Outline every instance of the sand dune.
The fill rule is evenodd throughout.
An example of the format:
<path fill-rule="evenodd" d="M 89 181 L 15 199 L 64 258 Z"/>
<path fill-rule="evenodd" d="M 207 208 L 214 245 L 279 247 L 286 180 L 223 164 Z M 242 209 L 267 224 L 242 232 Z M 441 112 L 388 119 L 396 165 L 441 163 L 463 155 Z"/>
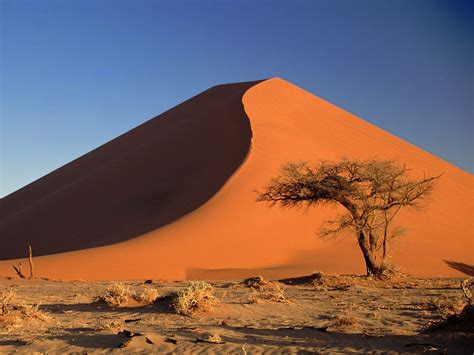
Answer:
<path fill-rule="evenodd" d="M 256 194 L 287 160 L 333 160 L 341 158 L 389 158 L 405 162 L 417 174 L 443 174 L 429 206 L 424 212 L 406 212 L 399 219 L 410 231 L 393 244 L 394 261 L 416 276 L 460 275 L 456 270 L 447 267 L 443 259 L 473 264 L 474 232 L 474 180 L 472 175 L 422 150 L 283 80 L 276 78 L 264 82 L 220 86 L 209 90 L 11 195 L 1 201 L 0 239 L 3 245 L 0 255 L 3 259 L 19 257 L 29 243 L 41 254 L 61 253 L 36 258 L 37 273 L 43 276 L 68 279 L 219 278 L 240 277 L 258 272 L 268 277 L 283 277 L 319 269 L 327 273 L 364 272 L 362 258 L 352 239 L 322 241 L 316 237 L 316 231 L 324 220 L 335 213 L 335 209 L 319 207 L 307 211 L 271 209 L 264 204 L 255 202 Z M 2 261 L 0 265 L 0 274 L 11 274 L 11 261 Z"/>
<path fill-rule="evenodd" d="M 107 245 L 126 240 L 156 229 L 175 220 L 200 206 L 216 193 L 234 171 L 240 166 L 248 152 L 251 138 L 251 131 L 241 100 L 243 93 L 255 83 L 245 83 L 214 87 L 166 112 L 12 194 L 2 199 L 0 206 L 0 233 L 2 240 L 7 240 L 0 254 L 1 259 L 24 256 L 25 245 L 32 244 L 37 255 L 41 255 Z"/>

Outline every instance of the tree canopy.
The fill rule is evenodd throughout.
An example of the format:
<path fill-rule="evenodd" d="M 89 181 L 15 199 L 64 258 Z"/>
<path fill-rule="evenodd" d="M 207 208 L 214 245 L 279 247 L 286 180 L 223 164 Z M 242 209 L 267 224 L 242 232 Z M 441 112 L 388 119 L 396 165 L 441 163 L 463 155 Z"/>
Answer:
<path fill-rule="evenodd" d="M 334 235 L 350 230 L 356 237 L 366 263 L 368 275 L 379 275 L 384 272 L 388 250 L 388 242 L 402 232 L 401 228 L 392 228 L 392 222 L 403 207 L 419 208 L 434 189 L 434 182 L 441 176 L 411 178 L 409 169 L 404 165 L 391 160 L 370 160 L 362 161 L 346 159 L 338 162 L 322 162 L 314 166 L 304 162 L 284 164 L 279 176 L 270 180 L 263 192 L 259 193 L 257 200 L 268 202 L 272 205 L 278 204 L 283 207 L 311 206 L 319 204 L 340 204 L 346 212 L 333 221 L 328 221 L 327 226 L 321 229 L 321 236 Z"/>

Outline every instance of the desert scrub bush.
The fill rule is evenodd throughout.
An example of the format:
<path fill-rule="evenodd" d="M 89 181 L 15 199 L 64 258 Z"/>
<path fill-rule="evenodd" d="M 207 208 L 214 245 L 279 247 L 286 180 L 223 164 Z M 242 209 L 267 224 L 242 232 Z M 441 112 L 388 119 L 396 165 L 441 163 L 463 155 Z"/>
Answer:
<path fill-rule="evenodd" d="M 431 310 L 438 312 L 441 316 L 445 318 L 449 316 L 460 312 L 464 308 L 464 303 L 461 299 L 453 298 L 441 297 L 443 298 L 437 298 L 429 300 L 428 302 L 424 304 L 425 308 Z"/>
<path fill-rule="evenodd" d="M 19 299 L 13 289 L 9 289 L 0 293 L 0 315 L 5 315 L 16 314 L 26 318 L 46 319 L 46 315 L 39 309 L 40 304 L 30 304 L 24 301 Z"/>
<path fill-rule="evenodd" d="M 251 277 L 246 279 L 242 281 L 242 285 L 243 284 L 248 287 L 256 289 L 259 289 L 266 285 L 267 283 L 262 276 L 253 276 Z"/>
<path fill-rule="evenodd" d="M 388 261 L 385 261 L 380 267 L 380 274 L 375 277 L 382 280 L 387 279 L 389 280 L 396 277 L 404 277 L 409 276 L 401 267 L 397 266 L 392 263 Z"/>
<path fill-rule="evenodd" d="M 258 292 L 253 289 L 252 289 L 248 297 L 248 303 L 253 304 L 258 304 L 262 302 L 261 298 Z"/>
<path fill-rule="evenodd" d="M 214 288 L 209 284 L 202 281 L 194 281 L 196 282 L 191 282 L 189 286 L 173 295 L 172 307 L 176 313 L 184 315 L 191 315 L 197 312 L 210 310 L 209 309 L 220 301 L 213 295 Z"/>
<path fill-rule="evenodd" d="M 210 333 L 207 338 L 207 342 L 212 343 L 219 344 L 223 342 L 223 341 L 220 335 L 216 333 Z"/>
<path fill-rule="evenodd" d="M 349 314 L 342 314 L 344 315 L 337 316 L 333 318 L 332 319 L 328 326 L 333 329 L 338 330 L 349 330 L 355 326 L 356 326 L 358 322 L 356 318 L 353 315 Z"/>
<path fill-rule="evenodd" d="M 98 331 L 113 330 L 121 329 L 123 325 L 123 322 L 120 320 L 103 320 L 98 322 L 94 329 Z"/>
<path fill-rule="evenodd" d="M 17 328 L 23 328 L 27 325 L 38 330 L 41 326 L 40 324 L 51 319 L 50 316 L 39 309 L 39 304 L 31 304 L 19 299 L 16 294 L 12 289 L 0 292 L 0 333 L 8 333 Z"/>
<path fill-rule="evenodd" d="M 132 295 L 133 299 L 140 303 L 145 304 L 151 304 L 155 302 L 158 298 L 159 294 L 159 291 L 154 288 L 147 287 L 143 289 L 141 293 L 136 293 Z"/>
<path fill-rule="evenodd" d="M 267 289 L 266 294 L 266 298 L 271 301 L 275 302 L 286 303 L 290 303 L 290 301 L 286 296 L 284 290 L 279 285 L 275 285 L 277 286 Z"/>
<path fill-rule="evenodd" d="M 276 286 L 267 288 L 263 291 L 255 291 L 254 288 L 249 296 L 249 303 L 260 303 L 261 300 L 268 300 L 273 302 L 286 303 L 291 303 L 291 301 L 286 297 L 284 289 L 277 285 Z"/>
<path fill-rule="evenodd" d="M 112 285 L 105 290 L 105 294 L 97 296 L 96 303 L 100 305 L 105 305 L 111 307 L 119 307 L 124 305 L 128 302 L 129 298 L 132 294 L 131 290 L 122 283 L 118 283 Z"/>

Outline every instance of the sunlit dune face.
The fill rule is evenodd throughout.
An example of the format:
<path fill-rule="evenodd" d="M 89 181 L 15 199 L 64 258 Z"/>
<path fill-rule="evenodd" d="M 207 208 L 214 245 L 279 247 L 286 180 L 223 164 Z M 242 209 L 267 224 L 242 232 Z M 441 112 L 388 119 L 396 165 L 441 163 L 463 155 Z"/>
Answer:
<path fill-rule="evenodd" d="M 474 236 L 473 205 L 474 179 L 471 175 L 432 155 L 283 80 L 276 78 L 252 86 L 239 95 L 232 95 L 219 112 L 223 115 L 234 115 L 228 125 L 250 123 L 252 140 L 244 160 L 216 194 L 198 208 L 172 222 L 123 242 L 95 248 L 39 257 L 35 263 L 38 274 L 54 278 L 77 279 L 210 278 L 239 278 L 257 273 L 265 277 L 286 277 L 318 270 L 328 273 L 364 273 L 362 256 L 352 236 L 335 240 L 322 240 L 317 237 L 317 231 L 326 220 L 341 211 L 336 207 L 316 207 L 306 210 L 271 208 L 266 204 L 256 202 L 257 193 L 286 161 L 304 161 L 337 160 L 343 157 L 362 159 L 376 158 L 391 159 L 406 163 L 413 170 L 413 174 L 443 174 L 425 211 L 405 211 L 398 221 L 408 228 L 408 233 L 393 243 L 393 261 L 414 275 L 460 275 L 442 262 L 446 259 L 473 264 Z M 149 170 L 157 167 L 145 166 L 134 169 L 135 174 L 149 185 L 157 182 L 146 178 Z M 211 115 L 216 112 L 215 106 L 224 104 L 208 100 L 200 110 Z M 11 274 L 11 261 L 0 262 L 1 274 Z M 214 175 L 217 167 L 202 166 L 203 177 Z M 208 154 L 222 157 L 227 152 L 214 145 Z M 235 130 L 237 138 L 245 139 L 243 131 Z M 223 129 L 211 131 L 216 135 L 222 134 Z M 178 126 L 171 134 L 180 134 Z M 242 112 L 228 112 L 229 107 Z M 126 164 L 119 169 L 129 169 Z M 61 238 L 68 238 L 67 231 Z"/>

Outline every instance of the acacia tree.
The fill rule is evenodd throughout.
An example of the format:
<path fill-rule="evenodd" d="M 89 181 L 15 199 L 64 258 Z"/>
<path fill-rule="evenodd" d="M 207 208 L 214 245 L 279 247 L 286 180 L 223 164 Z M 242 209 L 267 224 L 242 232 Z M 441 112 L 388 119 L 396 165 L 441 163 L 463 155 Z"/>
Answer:
<path fill-rule="evenodd" d="M 365 261 L 367 275 L 382 276 L 386 270 L 389 241 L 401 233 L 403 229 L 393 227 L 393 220 L 403 208 L 422 208 L 421 202 L 433 191 L 435 181 L 439 176 L 411 179 L 406 165 L 389 160 L 371 160 L 365 161 L 343 160 L 339 162 L 322 162 L 315 166 L 311 166 L 306 163 L 288 163 L 283 166 L 279 176 L 270 180 L 263 192 L 259 193 L 257 200 L 268 202 L 272 205 L 278 204 L 284 207 L 312 206 L 319 204 L 338 204 L 346 210 L 336 220 L 328 221 L 326 226 L 321 231 L 321 236 L 336 235 L 349 231 L 355 236 Z"/>

